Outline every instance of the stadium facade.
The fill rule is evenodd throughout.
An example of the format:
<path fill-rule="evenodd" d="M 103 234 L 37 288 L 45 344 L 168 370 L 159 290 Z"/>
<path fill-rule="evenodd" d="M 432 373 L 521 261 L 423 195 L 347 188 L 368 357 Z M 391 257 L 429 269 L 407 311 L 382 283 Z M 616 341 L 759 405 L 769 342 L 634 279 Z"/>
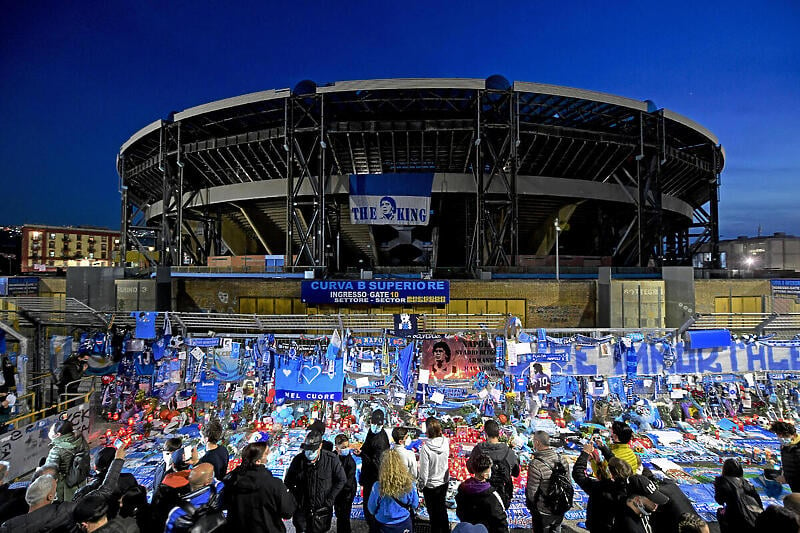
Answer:
<path fill-rule="evenodd" d="M 122 210 L 122 250 L 138 250 L 163 265 L 205 265 L 209 257 L 224 253 L 284 255 L 288 269 L 314 268 L 333 273 L 361 267 L 407 266 L 477 270 L 525 265 L 553 254 L 558 222 L 561 255 L 600 258 L 619 266 L 690 265 L 695 252 L 705 243 L 718 256 L 718 187 L 725 154 L 715 135 L 694 121 L 655 104 L 587 90 L 507 80 L 499 75 L 485 79 L 394 79 L 339 82 L 323 85 L 304 80 L 293 89 L 271 90 L 229 98 L 174 113 L 143 128 L 122 145 L 118 157 Z M 367 176 L 401 191 L 410 173 L 432 176 L 424 223 L 362 224 L 350 197 L 354 177 Z"/>

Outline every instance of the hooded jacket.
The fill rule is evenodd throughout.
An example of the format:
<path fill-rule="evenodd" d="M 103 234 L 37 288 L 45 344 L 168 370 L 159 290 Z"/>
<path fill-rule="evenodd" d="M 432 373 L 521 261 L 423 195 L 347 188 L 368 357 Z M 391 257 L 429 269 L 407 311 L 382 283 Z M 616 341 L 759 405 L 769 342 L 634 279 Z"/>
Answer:
<path fill-rule="evenodd" d="M 74 526 L 74 521 L 72 517 L 73 511 L 80 499 L 67 502 L 56 502 L 24 515 L 18 516 L 7 521 L 0 526 L 0 533 L 53 533 L 71 531 Z M 115 459 L 112 464 L 101 487 L 90 494 L 95 495 L 108 499 L 115 489 L 123 463 L 122 459 Z"/>
<path fill-rule="evenodd" d="M 455 498 L 457 506 L 456 513 L 460 521 L 475 524 L 483 524 L 491 532 L 508 533 L 508 525 L 506 511 L 501 496 L 489 482 L 480 481 L 472 477 L 460 484 Z"/>
<path fill-rule="evenodd" d="M 528 475 L 526 486 L 526 501 L 530 510 L 534 505 L 536 510 L 544 514 L 553 514 L 545 505 L 543 499 L 539 497 L 539 493 L 545 493 L 548 491 L 553 468 L 558 461 L 564 466 L 565 471 L 569 471 L 567 463 L 560 457 L 554 448 L 550 447 L 536 452 L 529 464 Z"/>
<path fill-rule="evenodd" d="M 418 484 L 420 488 L 434 488 L 443 485 L 447 480 L 448 475 L 449 441 L 447 438 L 440 436 L 426 441 L 424 445 L 420 448 L 420 454 Z"/>
<path fill-rule="evenodd" d="M 626 489 L 623 484 L 612 480 L 598 480 L 587 476 L 586 469 L 590 456 L 582 451 L 572 470 L 572 476 L 574 480 L 588 495 L 588 500 L 586 508 L 586 527 L 592 533 L 610 533 L 615 531 L 615 509 L 624 503 L 626 496 Z"/>
<path fill-rule="evenodd" d="M 225 479 L 225 497 L 222 505 L 228 510 L 227 521 L 229 531 L 261 533 L 282 533 L 286 531 L 282 520 L 291 518 L 297 506 L 294 498 L 282 481 L 274 477 L 268 469 L 261 465 L 240 466 L 233 470 Z"/>
<path fill-rule="evenodd" d="M 481 454 L 485 455 L 491 458 L 493 463 L 506 462 L 510 476 L 506 481 L 508 487 L 513 487 L 513 482 L 513 477 L 519 477 L 520 471 L 518 458 L 515 452 L 507 445 L 503 443 L 499 443 L 481 442 L 476 445 L 470 454 L 469 460 L 471 461 Z M 507 488 L 499 484 L 494 486 L 504 500 L 506 507 L 510 502 L 508 496 L 513 497 L 513 488 L 511 490 L 511 496 L 504 492 Z M 493 482 L 490 478 L 489 483 Z"/>
<path fill-rule="evenodd" d="M 64 435 L 61 435 L 53 439 L 50 450 L 46 459 L 45 464 L 56 466 L 58 471 L 58 482 L 63 483 L 70 470 L 72 463 L 72 459 L 76 453 L 89 450 L 88 443 L 78 431 Z"/>
<path fill-rule="evenodd" d="M 800 492 L 800 440 L 791 444 L 781 446 L 781 458 L 783 473 L 787 483 L 790 485 L 792 492 Z"/>

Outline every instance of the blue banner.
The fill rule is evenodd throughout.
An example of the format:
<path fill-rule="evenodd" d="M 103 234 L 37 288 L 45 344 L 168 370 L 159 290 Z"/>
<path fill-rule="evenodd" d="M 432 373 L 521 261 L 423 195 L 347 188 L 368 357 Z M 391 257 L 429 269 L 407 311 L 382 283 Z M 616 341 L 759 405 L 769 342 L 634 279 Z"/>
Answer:
<path fill-rule="evenodd" d="M 388 225 L 428 225 L 430 213 L 430 199 L 433 181 L 433 173 L 407 173 L 405 174 L 371 174 L 350 176 L 349 203 L 352 224 Z"/>
<path fill-rule="evenodd" d="M 301 298 L 304 303 L 313 304 L 403 304 L 436 305 L 449 303 L 450 286 L 447 280 L 419 280 L 415 281 L 399 280 L 357 280 L 329 281 L 315 280 L 302 282 L 301 291 Z"/>
<path fill-rule="evenodd" d="M 35 277 L 0 277 L 0 296 L 8 296 L 39 295 L 39 278 Z"/>
<path fill-rule="evenodd" d="M 316 400 L 329 401 L 342 401 L 345 374 L 343 368 L 343 359 L 337 359 L 334 364 L 335 369 L 333 373 L 329 373 L 326 364 L 311 365 L 305 362 L 301 367 L 296 360 L 291 360 L 287 363 L 278 358 L 275 374 L 276 378 L 276 401 L 312 401 Z"/>
<path fill-rule="evenodd" d="M 207 347 L 219 347 L 221 338 L 211 337 L 207 337 L 205 338 L 186 338 L 184 343 L 188 346 Z"/>
<path fill-rule="evenodd" d="M 770 280 L 774 295 L 779 295 L 783 297 L 787 297 L 800 298 L 800 280 L 796 279 L 781 279 L 777 280 Z"/>

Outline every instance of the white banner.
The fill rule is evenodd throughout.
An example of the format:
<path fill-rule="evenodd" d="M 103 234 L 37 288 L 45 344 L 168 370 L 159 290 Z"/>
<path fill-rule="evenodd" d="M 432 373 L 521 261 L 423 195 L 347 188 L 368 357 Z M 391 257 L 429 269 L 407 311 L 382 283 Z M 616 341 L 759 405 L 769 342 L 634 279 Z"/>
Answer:
<path fill-rule="evenodd" d="M 48 435 L 50 427 L 61 417 L 65 417 L 72 422 L 75 428 L 83 433 L 84 437 L 88 438 L 91 422 L 89 404 L 84 404 L 73 407 L 59 415 L 53 415 L 22 428 L 9 431 L 7 434 L 0 436 L 0 460 L 8 461 L 10 465 L 7 479 L 13 479 L 33 470 L 39 466 L 39 461 L 48 455 L 51 441 Z"/>

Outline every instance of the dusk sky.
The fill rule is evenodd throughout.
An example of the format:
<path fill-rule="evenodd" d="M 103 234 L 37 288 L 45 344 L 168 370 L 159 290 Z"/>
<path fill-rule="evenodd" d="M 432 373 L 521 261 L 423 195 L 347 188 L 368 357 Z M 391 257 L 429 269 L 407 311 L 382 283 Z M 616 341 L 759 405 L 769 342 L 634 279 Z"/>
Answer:
<path fill-rule="evenodd" d="M 800 236 L 800 2 L 662 2 L 567 2 L 235 2 L 6 2 L 2 13 L 0 49 L 0 175 L 5 201 L 0 224 L 39 223 L 119 227 L 120 205 L 115 157 L 122 143 L 143 126 L 176 111 L 218 99 L 266 89 L 292 87 L 303 78 L 323 82 L 356 79 L 408 77 L 486 77 L 497 72 L 510 80 L 557 84 L 612 93 L 657 104 L 692 118 L 717 134 L 727 153 L 720 204 L 722 238 L 782 231 Z"/>

